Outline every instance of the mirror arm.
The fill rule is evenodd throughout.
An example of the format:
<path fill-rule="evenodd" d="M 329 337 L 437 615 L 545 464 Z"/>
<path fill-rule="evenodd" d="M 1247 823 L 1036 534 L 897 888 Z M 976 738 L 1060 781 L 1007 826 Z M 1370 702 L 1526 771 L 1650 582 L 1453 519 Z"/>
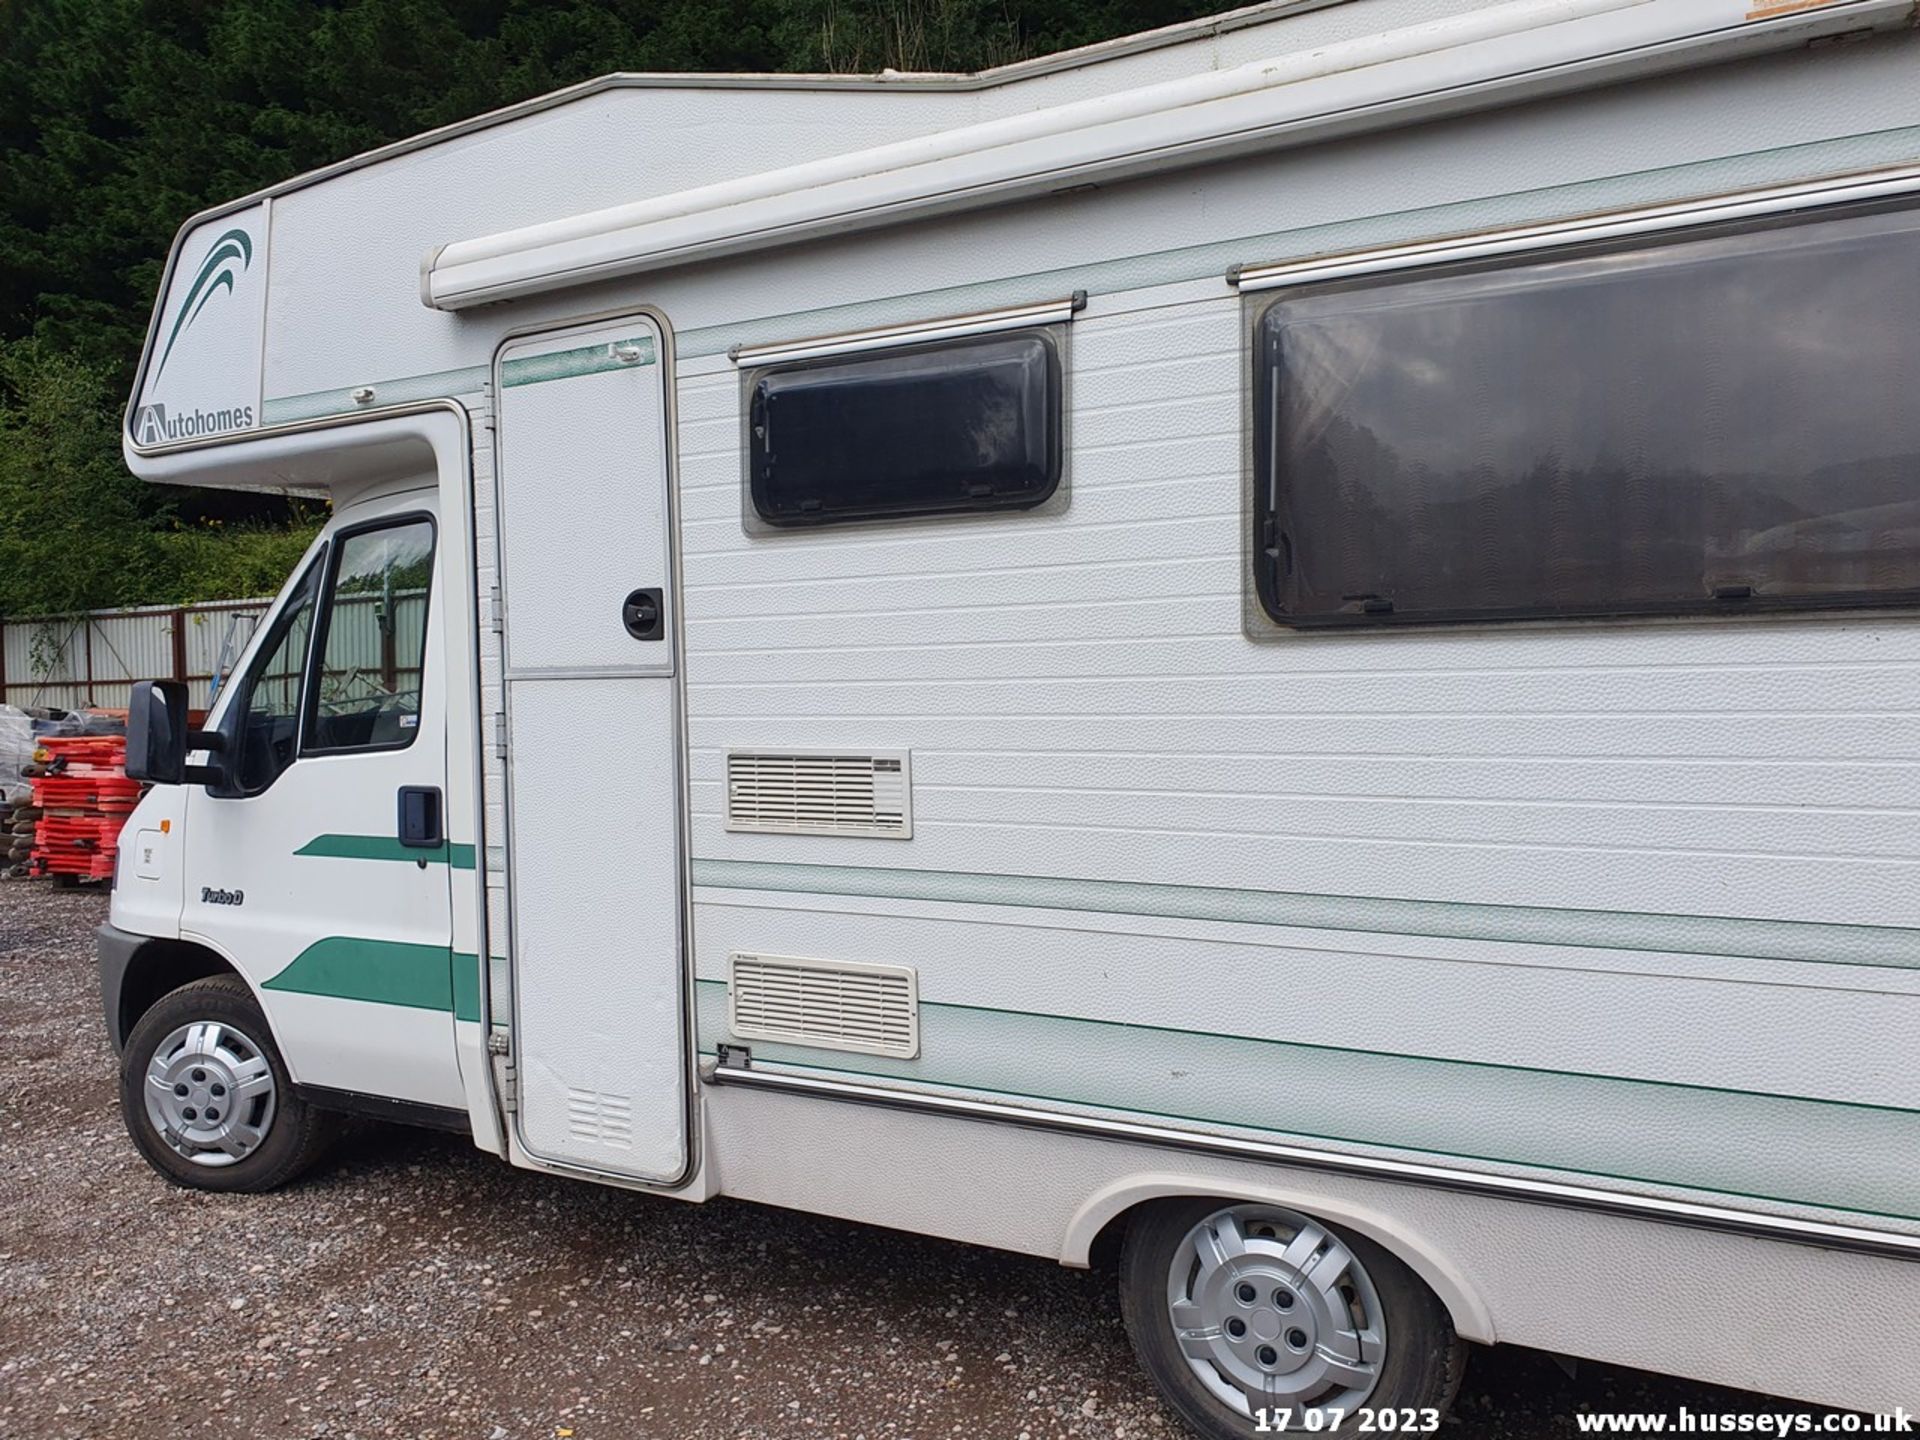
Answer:
<path fill-rule="evenodd" d="M 212 764 L 183 766 L 182 783 L 218 788 L 228 781 L 227 767 L 222 758 L 230 751 L 228 736 L 217 730 L 195 730 L 187 731 L 185 748 L 187 753 L 205 752 L 214 758 Z"/>

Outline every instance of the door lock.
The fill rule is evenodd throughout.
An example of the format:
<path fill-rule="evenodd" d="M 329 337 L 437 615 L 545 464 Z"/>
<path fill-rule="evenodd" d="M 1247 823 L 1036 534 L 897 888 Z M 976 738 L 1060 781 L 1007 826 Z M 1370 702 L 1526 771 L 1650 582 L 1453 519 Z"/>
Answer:
<path fill-rule="evenodd" d="M 630 635 L 638 641 L 657 641 L 664 638 L 664 609 L 662 588 L 655 587 L 637 589 L 628 594 L 622 606 L 622 622 Z"/>

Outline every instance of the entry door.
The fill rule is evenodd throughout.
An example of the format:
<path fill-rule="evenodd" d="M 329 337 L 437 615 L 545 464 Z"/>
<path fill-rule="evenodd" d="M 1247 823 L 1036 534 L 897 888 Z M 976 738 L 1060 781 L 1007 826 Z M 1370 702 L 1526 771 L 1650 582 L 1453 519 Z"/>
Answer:
<path fill-rule="evenodd" d="M 646 318 L 512 341 L 497 359 L 500 543 L 503 597 L 510 911 L 519 1139 L 536 1158 L 661 1183 L 677 1181 L 687 1166 L 687 1043 L 681 925 L 681 784 L 678 765 L 677 629 L 671 548 L 665 365 L 662 331 Z"/>

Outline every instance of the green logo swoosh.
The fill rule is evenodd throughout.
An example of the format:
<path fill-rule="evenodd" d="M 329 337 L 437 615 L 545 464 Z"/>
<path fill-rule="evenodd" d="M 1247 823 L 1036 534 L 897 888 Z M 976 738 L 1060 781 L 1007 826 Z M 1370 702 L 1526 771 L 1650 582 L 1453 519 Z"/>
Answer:
<path fill-rule="evenodd" d="M 237 272 L 249 268 L 253 251 L 251 239 L 243 229 L 231 229 L 220 236 L 204 261 L 178 309 L 160 362 L 155 371 L 156 380 L 164 368 L 179 337 L 216 294 L 222 291 L 233 293 Z"/>

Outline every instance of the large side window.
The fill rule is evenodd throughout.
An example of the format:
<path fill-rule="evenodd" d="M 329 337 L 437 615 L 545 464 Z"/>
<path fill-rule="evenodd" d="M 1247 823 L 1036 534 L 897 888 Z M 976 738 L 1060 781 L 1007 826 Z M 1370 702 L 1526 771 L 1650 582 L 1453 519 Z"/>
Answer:
<path fill-rule="evenodd" d="M 307 753 L 399 748 L 410 744 L 418 731 L 434 541 L 433 525 L 422 517 L 348 533 L 337 539 L 303 748 Z"/>
<path fill-rule="evenodd" d="M 325 555 L 315 559 L 287 600 L 235 694 L 225 729 L 233 756 L 230 778 L 222 793 L 250 795 L 264 790 L 292 763 L 297 750 L 300 710 L 317 592 Z"/>
<path fill-rule="evenodd" d="M 877 351 L 850 357 L 769 365 L 749 375 L 749 493 L 756 514 L 771 525 L 793 527 L 882 517 L 1031 508 L 1054 494 L 1062 469 L 1061 372 L 1054 341 L 1044 332 L 1017 332 Z"/>
<path fill-rule="evenodd" d="M 1255 553 L 1262 604 L 1283 625 L 1320 625 L 1826 608 L 1920 603 L 1920 413 L 1913 382 L 1920 351 L 1920 211 L 1908 208 L 1832 210 L 1736 229 L 1702 230 L 1283 292 L 1256 320 Z"/>

